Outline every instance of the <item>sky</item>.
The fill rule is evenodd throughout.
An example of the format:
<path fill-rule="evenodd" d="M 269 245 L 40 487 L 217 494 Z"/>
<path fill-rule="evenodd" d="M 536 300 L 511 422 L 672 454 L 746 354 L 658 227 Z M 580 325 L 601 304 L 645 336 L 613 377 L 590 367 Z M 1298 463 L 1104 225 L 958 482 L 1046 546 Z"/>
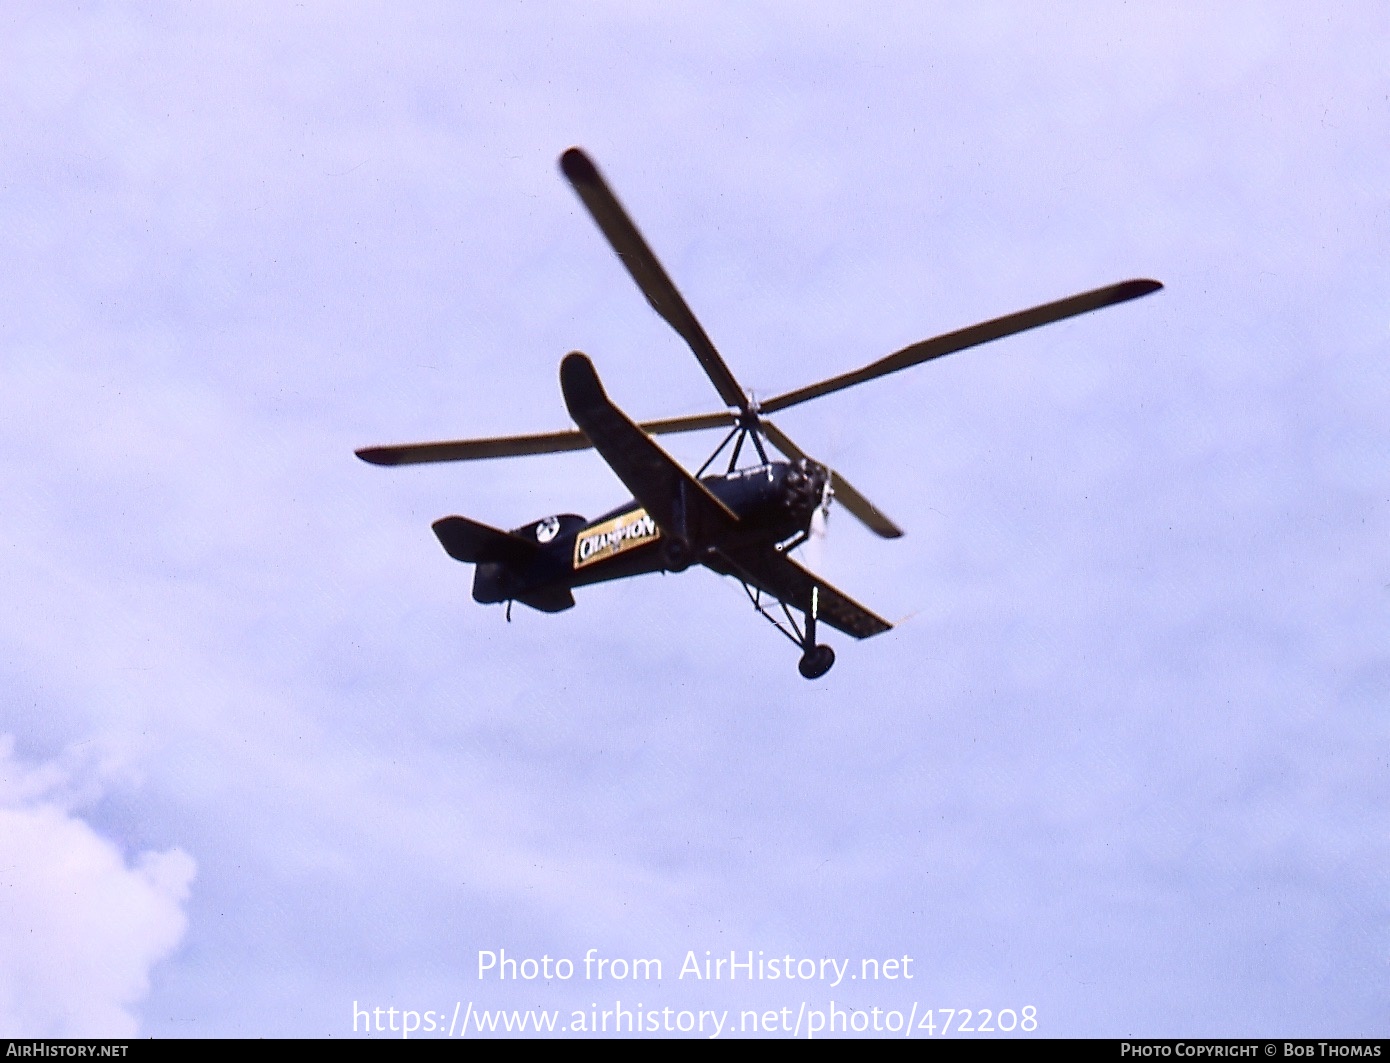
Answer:
<path fill-rule="evenodd" d="M 0 471 L 0 1029 L 15 1036 L 363 1036 L 369 1021 L 438 1037 L 472 1013 L 554 1014 L 566 1035 L 621 1009 L 731 1035 L 747 1013 L 854 1035 L 991 1036 L 991 1029 L 1102 1037 L 1383 1037 L 1390 1028 L 1390 418 L 1390 316 L 1384 250 L 1390 243 L 1390 14 L 1383 4 L 882 4 L 54 4 L 20 1 L 0 17 Z M 764 397 L 858 367 L 922 338 L 1132 276 L 1162 280 L 1159 294 L 969 351 L 787 411 L 776 423 L 907 530 L 880 541 L 838 510 L 808 563 L 897 626 L 862 644 L 828 632 L 838 664 L 815 684 L 796 674 L 796 650 L 750 612 L 739 585 L 702 570 L 580 589 L 575 610 L 551 616 L 472 603 L 470 570 L 445 556 L 428 525 L 453 512 L 505 528 L 563 511 L 595 516 L 629 496 L 595 453 L 382 470 L 352 456 L 360 446 L 569 428 L 555 373 L 566 351 L 589 353 L 615 402 L 640 419 L 716 410 L 719 401 L 683 342 L 650 310 L 557 170 L 573 143 L 596 159 L 745 388 Z M 686 963 L 734 956 L 817 976 L 695 978 Z M 662 961 L 657 979 L 600 977 L 585 959 Z M 572 962 L 570 977 L 479 966 L 503 957 Z M 668 437 L 671 454 L 698 467 L 719 436 Z"/>

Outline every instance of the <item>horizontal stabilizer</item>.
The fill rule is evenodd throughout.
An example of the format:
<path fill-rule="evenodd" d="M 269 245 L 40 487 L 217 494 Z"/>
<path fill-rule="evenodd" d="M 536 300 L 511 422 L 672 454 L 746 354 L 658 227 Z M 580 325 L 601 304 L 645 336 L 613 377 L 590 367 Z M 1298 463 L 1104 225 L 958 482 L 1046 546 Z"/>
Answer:
<path fill-rule="evenodd" d="M 433 530 L 447 553 L 456 560 L 466 563 L 495 562 L 523 564 L 535 557 L 541 549 L 538 544 L 510 533 L 458 516 L 448 516 L 433 523 Z"/>

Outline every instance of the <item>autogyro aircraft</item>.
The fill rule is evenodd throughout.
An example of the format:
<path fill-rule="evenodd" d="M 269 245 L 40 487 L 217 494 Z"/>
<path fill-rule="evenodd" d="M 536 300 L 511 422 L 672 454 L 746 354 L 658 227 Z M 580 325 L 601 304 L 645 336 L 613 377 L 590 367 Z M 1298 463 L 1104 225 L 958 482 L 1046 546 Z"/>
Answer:
<path fill-rule="evenodd" d="M 741 387 L 597 168 L 579 148 L 571 148 L 559 159 L 562 171 L 653 309 L 687 342 L 728 409 L 712 413 L 636 423 L 609 400 L 589 359 L 578 351 L 565 356 L 559 369 L 563 398 L 578 430 L 542 434 L 366 448 L 356 452 L 366 462 L 382 465 L 461 461 L 595 448 L 633 494 L 633 499 L 593 520 L 572 514 L 552 515 L 507 532 L 456 515 L 437 520 L 432 527 L 449 556 L 476 566 L 472 597 L 485 604 L 518 602 L 548 613 L 572 608 L 574 587 L 652 572 L 679 572 L 696 563 L 741 582 L 754 608 L 800 648 L 799 672 L 810 680 L 824 675 L 834 663 L 834 650 L 815 641 L 819 622 L 860 640 L 889 630 L 892 625 L 797 563 L 789 554 L 808 539 L 817 510 L 827 512 L 833 499 L 882 538 L 897 538 L 903 532 L 840 475 L 803 453 L 767 416 L 814 399 L 960 350 L 1151 293 L 1163 286 L 1153 279 L 1130 280 L 1025 310 L 913 344 L 858 370 L 757 402 Z M 666 454 L 653 436 L 716 428 L 729 430 L 717 449 L 693 476 Z M 728 465 L 723 473 L 704 474 L 732 442 Z M 749 443 L 757 461 L 738 464 Z M 788 460 L 771 461 L 765 442 Z"/>

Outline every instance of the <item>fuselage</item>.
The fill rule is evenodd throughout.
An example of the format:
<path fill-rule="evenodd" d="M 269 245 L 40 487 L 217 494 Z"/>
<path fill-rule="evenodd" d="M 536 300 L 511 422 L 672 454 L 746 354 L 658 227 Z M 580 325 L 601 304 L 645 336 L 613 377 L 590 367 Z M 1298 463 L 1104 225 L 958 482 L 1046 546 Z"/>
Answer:
<path fill-rule="evenodd" d="M 514 530 L 511 534 L 541 547 L 526 564 L 488 560 L 477 564 L 473 590 L 474 599 L 485 604 L 516 600 L 553 612 L 572 604 L 571 588 L 650 572 L 678 571 L 699 560 L 704 544 L 679 542 L 664 534 L 650 515 L 633 499 L 590 521 L 573 513 L 550 516 Z M 816 508 L 822 504 L 828 473 L 820 466 L 804 460 L 792 463 L 771 462 L 701 479 L 701 483 L 739 518 L 735 530 L 720 546 L 775 545 L 807 532 Z"/>

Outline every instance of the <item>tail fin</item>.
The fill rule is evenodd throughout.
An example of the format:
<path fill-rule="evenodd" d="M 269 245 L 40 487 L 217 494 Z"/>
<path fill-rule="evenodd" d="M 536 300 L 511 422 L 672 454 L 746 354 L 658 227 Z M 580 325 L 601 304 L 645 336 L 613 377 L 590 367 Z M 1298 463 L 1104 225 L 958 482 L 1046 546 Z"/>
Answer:
<path fill-rule="evenodd" d="M 432 526 L 445 551 L 456 560 L 473 564 L 492 562 L 524 564 L 540 553 L 541 549 L 537 543 L 498 529 L 458 516 L 449 516 L 436 521 Z"/>

